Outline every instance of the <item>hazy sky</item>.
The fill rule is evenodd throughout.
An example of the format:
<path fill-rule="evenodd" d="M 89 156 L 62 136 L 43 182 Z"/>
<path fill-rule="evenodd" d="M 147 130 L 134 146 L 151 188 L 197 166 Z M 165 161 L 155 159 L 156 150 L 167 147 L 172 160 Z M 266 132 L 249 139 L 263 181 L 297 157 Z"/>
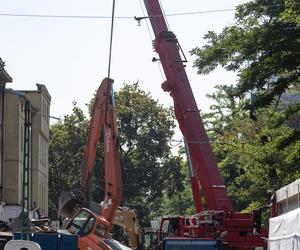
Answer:
<path fill-rule="evenodd" d="M 83 19 L 8 17 L 0 16 L 0 56 L 6 63 L 6 70 L 13 78 L 13 83 L 6 84 L 8 88 L 19 89 L 36 89 L 35 83 L 45 84 L 52 98 L 51 109 L 51 116 L 61 117 L 71 112 L 73 100 L 81 107 L 90 100 L 102 79 L 107 76 L 110 23 L 110 19 Z M 140 87 L 148 92 L 162 104 L 171 105 L 172 101 L 168 94 L 161 90 L 160 85 L 164 80 L 156 63 L 151 62 L 153 55 L 152 42 L 145 20 L 139 25 L 131 18 L 121 18 L 115 20 L 115 25 L 113 45 L 111 77 L 115 80 L 115 90 L 119 89 L 124 82 L 129 83 L 140 82 Z M 220 69 L 209 75 L 203 76 L 197 75 L 196 69 L 192 67 L 193 59 L 188 52 L 195 47 L 204 45 L 203 35 L 209 30 L 220 32 L 224 26 L 233 23 L 234 11 L 191 15 L 173 16 L 168 17 L 168 22 L 172 31 L 176 34 L 189 61 L 186 68 L 195 97 L 200 109 L 208 111 L 209 103 L 205 95 L 212 92 L 215 84 L 235 83 L 237 77 Z M 25 0 L 0 0 L 0 13 L 39 14 L 102 16 L 111 16 L 112 0 L 87 0 L 83 1 L 75 0 Z M 195 0 L 161 0 L 166 14 L 235 8 L 234 7 L 246 0 L 211 0 L 207 1 Z M 139 0 L 116 0 L 116 16 L 127 17 L 142 16 L 143 12 Z"/>

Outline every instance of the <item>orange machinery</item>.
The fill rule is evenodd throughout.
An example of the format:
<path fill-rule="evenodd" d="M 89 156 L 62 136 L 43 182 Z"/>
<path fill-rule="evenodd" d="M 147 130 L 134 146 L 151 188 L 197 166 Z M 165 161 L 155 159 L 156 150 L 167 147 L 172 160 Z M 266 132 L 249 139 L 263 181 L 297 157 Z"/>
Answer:
<path fill-rule="evenodd" d="M 60 197 L 60 206 L 59 211 L 62 216 L 70 218 L 65 227 L 70 232 L 79 235 L 78 249 L 82 250 L 89 249 L 97 250 L 104 249 L 114 249 L 117 242 L 109 238 L 109 232 L 117 209 L 121 201 L 122 187 L 119 152 L 119 133 L 117 128 L 116 115 L 112 88 L 113 80 L 105 78 L 100 85 L 97 91 L 95 102 L 89 128 L 88 140 L 85 149 L 83 165 L 83 174 L 81 192 L 65 193 Z M 85 195 L 96 157 L 96 149 L 100 139 L 102 130 L 103 130 L 104 143 L 105 193 L 102 203 L 95 208 L 90 210 L 85 208 L 81 208 L 85 202 Z"/>

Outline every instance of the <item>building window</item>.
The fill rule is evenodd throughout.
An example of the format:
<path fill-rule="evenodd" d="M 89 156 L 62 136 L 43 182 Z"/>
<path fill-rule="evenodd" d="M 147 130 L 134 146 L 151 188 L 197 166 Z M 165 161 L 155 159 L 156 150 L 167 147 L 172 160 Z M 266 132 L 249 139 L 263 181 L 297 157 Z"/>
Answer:
<path fill-rule="evenodd" d="M 42 160 L 41 153 L 41 136 L 39 136 L 39 161 L 41 164 L 41 158 Z"/>
<path fill-rule="evenodd" d="M 42 109 L 41 113 L 43 120 L 45 116 L 44 104 L 44 100 L 42 100 L 42 105 L 41 109 Z"/>
<path fill-rule="evenodd" d="M 20 148 L 21 152 L 23 152 L 24 144 L 24 126 L 22 123 L 21 125 L 20 128 L 21 126 L 20 137 L 21 135 L 20 142 L 21 143 Z"/>
<path fill-rule="evenodd" d="M 44 165 L 44 159 L 45 161 L 44 152 L 44 140 L 42 137 L 42 165 Z"/>
<path fill-rule="evenodd" d="M 44 212 L 46 209 L 46 196 L 45 187 L 43 187 L 44 197 L 43 208 L 44 206 Z"/>
<path fill-rule="evenodd" d="M 39 196 L 39 206 L 41 206 L 42 202 L 42 186 L 40 182 L 39 187 L 39 192 L 38 190 Z"/>
<path fill-rule="evenodd" d="M 47 142 L 44 138 L 44 137 L 40 135 L 39 138 L 39 155 L 40 161 L 39 159 L 40 164 L 44 166 L 45 167 L 47 167 L 48 163 L 48 151 Z"/>
<path fill-rule="evenodd" d="M 47 105 L 47 123 L 49 124 L 50 113 L 49 110 L 49 105 Z"/>
<path fill-rule="evenodd" d="M 42 183 L 42 191 L 41 189 L 42 195 L 42 202 L 41 205 L 43 211 L 44 209 L 44 188 Z"/>

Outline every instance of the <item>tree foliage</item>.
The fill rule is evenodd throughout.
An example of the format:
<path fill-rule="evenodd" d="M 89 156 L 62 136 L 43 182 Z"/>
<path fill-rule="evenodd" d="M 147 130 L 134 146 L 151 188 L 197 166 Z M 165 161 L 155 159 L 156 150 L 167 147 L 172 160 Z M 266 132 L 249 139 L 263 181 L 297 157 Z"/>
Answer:
<path fill-rule="evenodd" d="M 176 192 L 172 191 L 172 193 L 166 193 L 162 200 L 162 204 L 161 209 L 156 212 L 157 216 L 166 215 L 191 215 L 195 213 L 194 202 L 192 196 L 192 192 L 187 162 L 183 156 L 186 154 L 184 147 L 180 147 L 179 151 L 179 155 L 176 159 L 177 164 L 181 164 L 181 174 L 183 177 L 183 185 L 182 189 Z"/>
<path fill-rule="evenodd" d="M 250 104 L 247 108 L 252 109 L 267 106 L 277 99 L 291 87 L 299 85 L 300 67 L 300 48 L 299 3 L 295 0 L 255 0 L 241 5 L 237 7 L 235 17 L 235 24 L 224 28 L 220 34 L 210 31 L 205 36 L 207 43 L 201 48 L 194 48 L 191 53 L 197 57 L 195 61 L 194 66 L 198 68 L 198 73 L 208 73 L 215 69 L 219 65 L 230 71 L 234 71 L 238 73 L 239 79 L 233 93 L 236 96 L 241 96 L 248 92 L 255 93 L 257 97 L 256 101 Z"/>
<path fill-rule="evenodd" d="M 169 195 L 178 190 L 181 191 L 183 187 L 182 181 L 183 177 L 180 170 L 182 164 L 171 153 L 169 142 L 172 138 L 174 126 L 174 122 L 172 113 L 170 109 L 165 108 L 152 98 L 149 93 L 146 93 L 140 89 L 138 83 L 130 85 L 125 84 L 122 88 L 116 95 L 116 106 L 118 122 L 118 126 L 120 131 L 120 151 L 123 182 L 123 205 L 136 209 L 138 214 L 141 219 L 142 224 L 148 224 L 153 215 L 151 212 L 158 210 L 161 204 L 157 201 L 165 195 Z M 56 213 L 58 196 L 62 189 L 72 189 L 74 184 L 80 180 L 80 174 L 81 164 L 83 157 L 83 149 L 86 142 L 89 120 L 75 104 L 72 115 L 66 115 L 63 121 L 56 124 L 51 127 L 51 139 L 49 145 L 50 181 L 50 190 L 49 195 L 53 205 L 52 216 Z M 101 202 L 104 190 L 103 156 L 102 151 L 103 144 L 99 143 L 97 151 L 97 157 L 94 168 L 93 175 L 90 181 L 90 190 L 89 194 L 90 198 L 96 201 Z"/>
<path fill-rule="evenodd" d="M 256 110 L 256 121 L 252 120 L 249 116 L 249 112 L 241 108 L 250 101 L 246 99 L 234 99 L 235 105 L 232 105 L 232 96 L 228 95 L 222 87 L 217 87 L 218 91 L 210 97 L 217 103 L 212 108 L 212 112 L 204 115 L 206 122 L 217 160 L 227 187 L 229 195 L 232 199 L 235 206 L 238 210 L 248 209 L 267 204 L 273 192 L 285 185 L 300 177 L 300 165 L 299 148 L 300 144 L 299 140 L 283 145 L 287 138 L 293 135 L 297 130 L 291 126 L 290 120 L 286 119 L 284 110 L 287 108 L 284 104 L 280 104 L 280 108 L 275 109 L 271 107 Z M 223 110 L 231 110 L 223 114 L 227 119 L 220 120 L 218 116 L 214 116 L 214 111 L 222 109 Z"/>
<path fill-rule="evenodd" d="M 234 24 L 226 27 L 218 34 L 212 31 L 205 34 L 206 44 L 201 48 L 194 48 L 191 52 L 196 58 L 194 65 L 202 75 L 209 73 L 219 66 L 229 71 L 237 72 L 238 78 L 237 84 L 233 86 L 217 86 L 217 91 L 209 97 L 215 101 L 211 111 L 204 115 L 205 121 L 221 171 L 227 185 L 228 192 L 236 207 L 240 209 L 251 208 L 267 203 L 272 192 L 299 177 L 299 145 L 300 133 L 299 127 L 290 124 L 300 119 L 300 102 L 283 102 L 282 97 L 287 94 L 299 93 L 300 65 L 300 21 L 300 6 L 297 0 L 254 0 L 240 5 L 236 9 Z"/>
<path fill-rule="evenodd" d="M 73 112 L 71 115 L 66 115 L 63 121 L 60 121 L 51 127 L 50 131 L 49 152 L 49 198 L 50 202 L 49 213 L 52 218 L 57 218 L 57 212 L 59 196 L 63 190 L 69 190 L 73 185 L 79 181 L 78 177 L 80 176 L 81 165 L 83 154 L 85 141 L 87 136 L 88 121 L 82 111 L 74 103 Z"/>

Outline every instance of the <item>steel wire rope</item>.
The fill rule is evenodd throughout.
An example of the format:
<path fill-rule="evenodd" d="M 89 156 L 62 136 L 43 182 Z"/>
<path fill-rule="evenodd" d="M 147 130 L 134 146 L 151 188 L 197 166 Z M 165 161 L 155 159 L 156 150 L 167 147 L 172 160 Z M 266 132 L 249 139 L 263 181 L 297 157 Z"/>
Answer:
<path fill-rule="evenodd" d="M 160 0 L 159 0 L 159 4 L 162 10 L 163 16 L 167 25 L 167 29 L 170 30 L 170 27 L 168 21 L 166 17 L 166 15 Z M 164 74 L 162 68 L 162 66 L 160 60 L 157 61 L 159 70 L 162 78 L 162 81 L 166 80 L 164 78 Z"/>
<path fill-rule="evenodd" d="M 151 40 L 152 42 L 153 40 L 153 39 L 151 31 L 149 25 L 149 24 L 146 20 L 146 24 L 149 36 Z M 145 13 L 143 6 L 144 6 L 141 1 L 142 0 L 139 0 L 139 2 L 144 18 L 146 16 Z"/>
<path fill-rule="evenodd" d="M 187 143 L 194 144 L 214 144 L 217 142 L 207 141 L 197 141 L 190 140 L 186 141 Z M 173 146 L 177 146 L 182 143 L 184 142 L 184 138 L 183 136 L 180 140 L 176 139 L 171 139 L 170 141 L 170 145 Z M 171 143 L 175 142 L 178 144 L 173 144 Z"/>
<path fill-rule="evenodd" d="M 114 25 L 115 13 L 115 0 L 113 0 L 112 8 L 111 23 L 110 35 L 109 52 L 108 67 L 108 71 L 107 78 L 110 79 L 111 62 L 112 52 L 113 36 Z"/>
<path fill-rule="evenodd" d="M 112 53 L 113 35 L 114 26 L 115 8 L 115 0 L 113 0 L 112 6 L 111 23 L 110 35 L 109 46 L 108 66 L 107 77 L 107 81 L 110 81 L 111 62 Z M 112 99 L 112 103 L 114 107 L 115 105 L 114 94 L 113 85 L 111 87 L 111 94 L 110 92 Z M 107 115 L 108 111 L 106 108 L 105 113 L 105 123 L 107 123 Z M 110 82 L 109 84 L 108 82 L 107 89 L 108 87 L 107 92 L 108 92 Z M 106 103 L 107 102 L 108 105 L 109 100 L 107 97 Z"/>
<path fill-rule="evenodd" d="M 162 69 L 161 64 L 159 60 L 157 60 L 157 63 L 159 70 L 162 81 L 164 81 L 165 80 L 164 75 L 162 71 Z M 152 44 L 154 40 L 154 38 L 152 36 L 151 30 L 150 29 L 148 20 L 146 20 L 146 24 L 149 35 L 151 42 Z M 145 13 L 143 6 L 144 6 L 141 1 L 142 0 L 139 0 L 139 1 L 143 15 L 144 16 L 146 16 Z M 154 51 L 155 57 L 159 56 L 158 55 L 158 53 Z"/>
<path fill-rule="evenodd" d="M 166 16 L 163 6 L 160 0 L 158 0 L 158 2 L 162 11 L 163 16 L 165 20 L 167 27 L 168 30 L 171 30 L 167 19 Z"/>

